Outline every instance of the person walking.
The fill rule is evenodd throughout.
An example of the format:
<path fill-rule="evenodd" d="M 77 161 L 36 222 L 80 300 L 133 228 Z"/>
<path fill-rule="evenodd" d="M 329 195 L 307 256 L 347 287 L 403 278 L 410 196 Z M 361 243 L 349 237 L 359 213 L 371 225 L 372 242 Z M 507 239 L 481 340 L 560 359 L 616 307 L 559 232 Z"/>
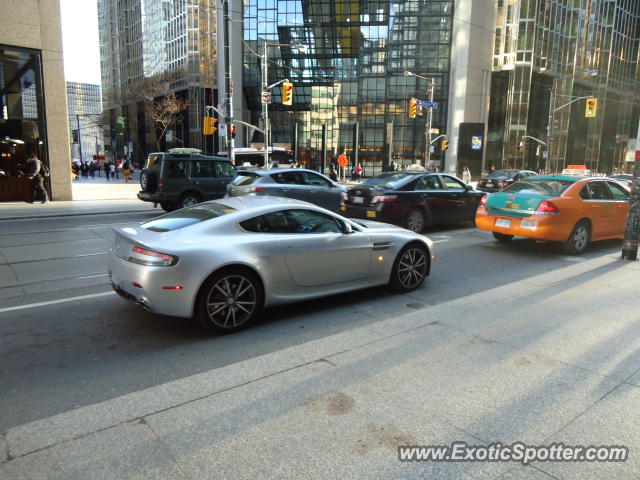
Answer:
<path fill-rule="evenodd" d="M 110 163 L 109 167 L 109 171 L 112 179 L 115 179 L 116 175 L 116 168 L 115 163 Z"/>
<path fill-rule="evenodd" d="M 126 161 L 125 160 L 122 164 L 122 171 L 126 184 L 130 179 L 130 167 L 128 162 Z"/>
<path fill-rule="evenodd" d="M 105 176 L 107 180 L 108 182 L 110 178 L 110 170 L 109 168 L 110 162 L 105 162 L 104 167 Z"/>
<path fill-rule="evenodd" d="M 356 181 L 360 181 L 362 172 L 362 165 L 363 164 L 359 163 L 355 166 L 355 179 Z"/>
<path fill-rule="evenodd" d="M 337 174 L 335 169 L 333 163 L 331 163 L 328 170 L 328 177 L 333 181 L 337 181 Z"/>
<path fill-rule="evenodd" d="M 40 193 L 42 197 L 42 205 L 48 201 L 48 196 L 43 184 L 43 175 L 46 174 L 42 163 L 35 154 L 30 154 L 25 163 L 25 173 L 30 181 L 30 190 L 28 203 L 34 203 L 37 193 Z"/>
<path fill-rule="evenodd" d="M 467 166 L 463 168 L 462 179 L 463 181 L 468 184 L 471 182 L 471 174 Z"/>

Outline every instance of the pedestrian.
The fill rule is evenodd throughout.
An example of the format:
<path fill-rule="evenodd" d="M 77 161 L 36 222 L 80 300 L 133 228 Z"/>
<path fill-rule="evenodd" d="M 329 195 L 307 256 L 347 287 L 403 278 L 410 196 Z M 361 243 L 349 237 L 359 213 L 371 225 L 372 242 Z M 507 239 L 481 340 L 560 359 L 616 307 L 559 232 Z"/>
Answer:
<path fill-rule="evenodd" d="M 24 166 L 26 175 L 30 181 L 30 190 L 28 203 L 34 203 L 37 193 L 41 194 L 42 198 L 41 204 L 48 202 L 48 196 L 43 184 L 43 176 L 48 176 L 48 168 L 44 166 L 35 154 L 30 154 Z"/>
<path fill-rule="evenodd" d="M 115 179 L 116 175 L 116 168 L 115 163 L 110 163 L 109 167 L 109 171 L 112 179 Z"/>
<path fill-rule="evenodd" d="M 490 174 L 495 172 L 496 171 L 496 167 L 493 165 L 491 165 L 490 168 L 489 172 Z"/>
<path fill-rule="evenodd" d="M 126 161 L 124 161 L 122 165 L 122 171 L 126 184 L 130 179 L 130 167 L 128 162 Z"/>
<path fill-rule="evenodd" d="M 337 181 L 337 174 L 333 164 L 332 162 L 329 167 L 328 174 L 328 176 L 331 180 L 336 181 Z"/>
<path fill-rule="evenodd" d="M 358 181 L 360 180 L 362 172 L 362 165 L 363 164 L 359 163 L 355 166 L 355 180 Z"/>
<path fill-rule="evenodd" d="M 116 162 L 115 163 L 115 178 L 118 179 L 119 179 L 118 171 L 120 166 L 121 165 Z"/>
<path fill-rule="evenodd" d="M 463 181 L 468 184 L 471 182 L 471 174 L 467 166 L 463 168 L 462 179 Z"/>
<path fill-rule="evenodd" d="M 110 162 L 105 162 L 104 167 L 105 176 L 107 180 L 108 181 L 109 181 L 110 175 L 110 170 L 109 168 Z"/>

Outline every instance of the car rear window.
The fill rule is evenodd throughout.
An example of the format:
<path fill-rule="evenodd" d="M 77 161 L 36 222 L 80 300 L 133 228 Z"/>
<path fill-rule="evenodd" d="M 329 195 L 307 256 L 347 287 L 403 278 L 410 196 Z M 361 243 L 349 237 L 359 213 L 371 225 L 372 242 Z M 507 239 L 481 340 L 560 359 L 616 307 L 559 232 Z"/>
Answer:
<path fill-rule="evenodd" d="M 575 183 L 575 180 L 562 179 L 542 178 L 530 177 L 519 182 L 515 183 L 503 190 L 503 192 L 520 193 L 532 193 L 546 195 L 552 195 L 556 196 L 562 194 L 571 184 Z"/>
<path fill-rule="evenodd" d="M 172 231 L 228 214 L 236 212 L 237 210 L 224 204 L 216 203 L 205 203 L 186 208 L 169 213 L 158 218 L 142 224 L 141 226 L 148 230 L 158 232 L 165 232 Z"/>
<path fill-rule="evenodd" d="M 256 173 L 240 171 L 236 177 L 232 180 L 231 184 L 235 186 L 245 186 L 253 184 L 259 177 Z"/>
<path fill-rule="evenodd" d="M 147 163 L 146 168 L 147 168 L 154 172 L 158 174 L 160 171 L 161 162 L 159 161 L 160 155 L 149 155 L 147 159 Z"/>
<path fill-rule="evenodd" d="M 505 178 L 514 176 L 517 172 L 516 170 L 497 170 L 489 175 L 488 178 Z"/>
<path fill-rule="evenodd" d="M 377 176 L 366 181 L 361 185 L 369 187 L 375 187 L 395 189 L 402 185 L 407 179 L 411 178 L 415 178 L 415 175 L 408 174 L 404 173 L 384 173 Z"/>

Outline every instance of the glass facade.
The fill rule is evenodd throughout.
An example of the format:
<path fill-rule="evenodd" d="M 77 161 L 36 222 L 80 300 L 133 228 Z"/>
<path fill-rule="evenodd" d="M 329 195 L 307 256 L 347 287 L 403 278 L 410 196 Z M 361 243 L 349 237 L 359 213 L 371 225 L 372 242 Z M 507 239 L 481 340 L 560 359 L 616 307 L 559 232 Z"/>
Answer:
<path fill-rule="evenodd" d="M 293 106 L 282 105 L 280 88 L 273 89 L 273 102 L 269 107 L 272 143 L 293 146 L 296 130 L 298 161 L 309 168 L 319 168 L 324 129 L 329 160 L 344 152 L 352 160 L 354 144 L 358 146 L 359 161 L 363 163 L 367 176 L 380 172 L 387 160 L 392 159 L 404 166 L 421 161 L 425 155 L 427 111 L 413 119 L 408 117 L 408 107 L 411 97 L 427 100 L 427 81 L 403 74 L 407 71 L 435 80 L 434 100 L 440 104 L 433 112 L 432 127 L 444 132 L 447 121 L 453 1 L 427 0 L 244 0 L 244 90 L 251 124 L 257 124 L 260 118 L 261 64 L 260 56 L 267 42 L 268 85 L 287 78 L 294 84 Z M 271 46 L 275 44 L 305 45 L 306 52 L 285 46 Z M 437 162 L 439 153 L 432 156 Z"/>
<path fill-rule="evenodd" d="M 103 132 L 101 122 L 102 105 L 101 100 L 101 90 L 99 85 L 75 82 L 66 82 L 67 90 L 67 99 L 69 119 L 69 130 L 74 143 L 72 154 L 73 158 L 80 160 L 80 151 L 77 140 L 82 140 L 82 161 L 90 161 L 93 155 L 102 154 L 101 147 L 103 143 Z M 80 130 L 79 136 L 76 130 Z"/>
<path fill-rule="evenodd" d="M 489 127 L 487 164 L 500 167 L 561 170 L 566 164 L 585 164 L 594 171 L 607 172 L 624 168 L 628 138 L 636 136 L 638 109 L 633 107 L 638 100 L 640 21 L 640 2 L 632 0 L 498 0 Z M 587 96 L 598 97 L 597 118 L 585 118 L 585 100 L 570 101 Z M 523 135 L 533 136 L 545 144 L 527 140 L 524 148 L 519 148 Z M 548 129 L 550 124 L 552 134 L 549 140 Z"/>

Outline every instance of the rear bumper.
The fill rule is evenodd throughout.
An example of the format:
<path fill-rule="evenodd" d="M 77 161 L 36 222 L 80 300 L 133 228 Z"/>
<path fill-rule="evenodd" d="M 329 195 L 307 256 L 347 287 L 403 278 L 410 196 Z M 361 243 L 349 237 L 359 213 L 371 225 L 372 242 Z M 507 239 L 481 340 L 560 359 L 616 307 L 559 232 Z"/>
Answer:
<path fill-rule="evenodd" d="M 365 206 L 343 205 L 340 206 L 339 212 L 343 217 L 370 220 L 374 220 L 379 222 L 402 226 L 404 221 L 404 213 L 388 208 L 388 205 Z"/>
<path fill-rule="evenodd" d="M 514 217 L 503 215 L 496 215 L 484 213 L 483 209 L 478 209 L 475 219 L 477 228 L 487 231 L 495 232 L 507 235 L 520 236 L 540 240 L 557 241 L 562 242 L 568 239 L 574 224 L 558 216 L 533 215 L 525 217 Z M 509 226 L 499 226 L 495 224 L 498 219 L 508 220 L 510 222 Z"/>
<path fill-rule="evenodd" d="M 179 279 L 174 267 L 152 267 L 133 263 L 120 258 L 110 251 L 108 260 L 110 281 L 115 292 L 125 299 L 138 305 L 153 313 L 182 317 L 191 317 L 193 313 L 193 307 L 196 287 L 192 284 Z M 184 287 L 180 290 L 166 290 L 163 286 L 180 285 Z"/>
<path fill-rule="evenodd" d="M 177 199 L 177 195 L 175 195 L 164 193 L 157 193 L 159 192 L 151 193 L 141 191 L 137 193 L 137 198 L 143 201 L 148 202 L 158 203 L 165 202 L 176 202 L 178 198 Z"/>

